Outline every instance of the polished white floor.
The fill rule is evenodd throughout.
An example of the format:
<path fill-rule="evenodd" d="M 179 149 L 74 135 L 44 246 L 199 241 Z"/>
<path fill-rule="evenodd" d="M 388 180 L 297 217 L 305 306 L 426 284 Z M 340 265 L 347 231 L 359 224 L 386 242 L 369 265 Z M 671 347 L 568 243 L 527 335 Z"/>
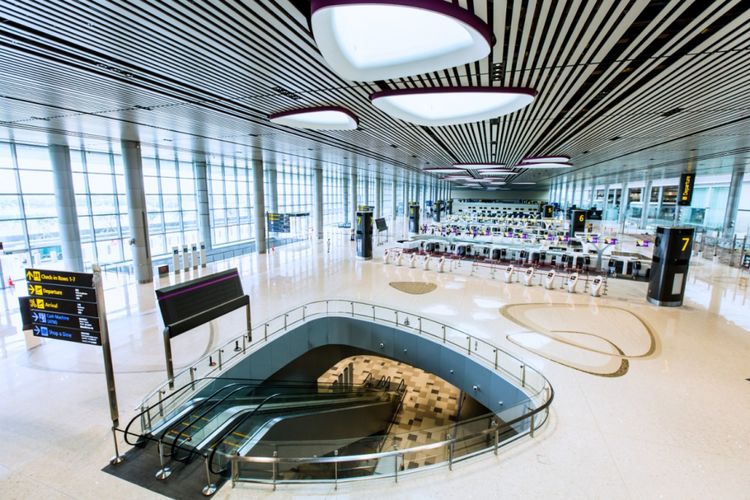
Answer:
<path fill-rule="evenodd" d="M 543 371 L 556 391 L 551 423 L 535 436 L 503 449 L 499 457 L 488 455 L 456 465 L 451 473 L 446 468 L 400 478 L 339 485 L 283 486 L 277 491 L 251 485 L 222 488 L 217 498 L 269 497 L 446 498 L 750 498 L 750 321 L 749 274 L 698 258 L 693 260 L 684 308 L 658 308 L 645 302 L 646 284 L 613 279 L 606 298 L 505 284 L 488 278 L 383 265 L 379 246 L 374 261 L 362 262 L 353 258 L 354 244 L 334 234 L 329 254 L 324 242 L 306 242 L 276 249 L 265 256 L 250 255 L 209 267 L 205 272 L 237 266 L 252 300 L 253 322 L 257 323 L 307 301 L 325 298 L 354 298 L 431 316 L 494 342 Z M 113 452 L 100 349 L 50 340 L 29 352 L 17 328 L 16 299 L 6 291 L 0 302 L 0 498 L 149 498 L 157 496 L 100 471 Z M 135 286 L 122 277 L 106 276 L 106 292 L 121 419 L 129 419 L 142 396 L 165 379 L 160 315 L 155 308 L 154 285 Z M 512 342 L 530 330 L 501 313 L 501 307 L 525 303 L 522 313 L 541 331 L 584 330 L 613 341 L 628 355 L 637 355 L 649 346 L 641 326 L 628 320 L 630 312 L 655 332 L 655 350 L 650 356 L 630 358 L 628 372 L 618 378 L 593 375 L 580 367 L 606 370 L 611 357 L 590 351 L 605 349 L 594 341 L 584 349 L 554 348 L 544 336 L 525 343 Z M 221 322 L 221 335 L 213 339 L 206 328 L 180 337 L 174 342 L 177 365 L 184 366 L 241 329 L 242 317 L 230 315 Z M 437 282 L 438 290 L 424 295 L 407 295 L 388 286 L 389 281 Z"/>

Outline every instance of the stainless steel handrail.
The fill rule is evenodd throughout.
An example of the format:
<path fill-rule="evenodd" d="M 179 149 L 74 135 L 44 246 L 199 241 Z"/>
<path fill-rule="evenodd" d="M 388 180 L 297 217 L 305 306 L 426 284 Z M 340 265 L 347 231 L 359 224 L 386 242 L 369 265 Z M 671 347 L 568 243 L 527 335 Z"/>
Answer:
<path fill-rule="evenodd" d="M 322 317 L 360 317 L 368 321 L 384 324 L 431 338 L 437 343 L 448 345 L 458 352 L 483 362 L 497 372 L 513 378 L 532 401 L 544 393 L 544 399 L 533 410 L 503 425 L 508 426 L 530 419 L 529 429 L 512 438 L 527 434 L 533 436 L 535 430 L 546 422 L 554 392 L 549 382 L 543 374 L 508 352 L 463 331 L 435 320 L 387 306 L 343 299 L 326 299 L 307 303 L 280 314 L 254 327 L 251 332 L 246 332 L 230 340 L 175 375 L 174 380 L 168 380 L 148 394 L 139 408 L 153 406 L 147 402 L 156 395 L 160 395 L 158 404 L 169 398 L 169 384 L 189 373 L 191 382 L 197 383 L 214 373 L 229 368 L 273 338 L 300 324 Z M 277 463 L 337 463 L 358 460 L 385 458 L 448 446 L 450 468 L 453 461 L 453 447 L 457 441 L 482 436 L 494 430 L 490 429 L 459 438 L 455 437 L 442 441 L 400 450 L 386 451 L 373 454 L 326 457 L 291 458 L 281 457 L 231 457 L 233 482 L 240 479 L 236 477 L 239 462 Z M 194 379 L 197 369 L 225 351 L 231 352 L 230 346 L 240 340 L 244 340 L 256 339 L 246 348 L 236 352 L 232 357 L 210 370 L 198 382 Z M 500 353 L 509 358 L 514 365 L 520 368 L 520 374 L 513 373 L 497 362 Z M 537 388 L 528 383 L 527 370 L 535 373 L 541 380 L 541 386 Z M 442 336 L 425 330 L 425 323 L 432 323 L 442 332 Z M 452 341 L 447 335 L 447 331 L 468 341 L 468 345 Z M 484 356 L 479 348 L 480 344 L 494 354 L 494 360 Z M 378 310 L 395 316 L 393 320 L 377 315 Z M 269 333 L 269 326 L 277 321 L 284 324 Z M 315 306 L 326 307 L 319 312 L 308 311 Z M 495 451 L 499 445 L 495 424 Z M 542 421 L 534 419 L 543 412 L 546 412 Z M 357 311 L 357 307 L 366 308 L 367 312 Z M 410 325 L 409 318 L 414 320 Z"/>
<path fill-rule="evenodd" d="M 177 373 L 173 379 L 176 379 L 204 364 L 221 353 L 226 352 L 228 348 L 244 338 L 253 338 L 257 339 L 242 353 L 246 355 L 256 350 L 261 343 L 267 341 L 269 336 L 267 332 L 268 325 L 277 320 L 287 320 L 282 328 L 270 333 L 271 337 L 299 323 L 306 322 L 321 316 L 345 316 L 354 317 L 359 316 L 367 320 L 396 326 L 403 330 L 418 330 L 408 325 L 404 325 L 398 321 L 399 316 L 419 320 L 428 321 L 462 335 L 474 342 L 480 343 L 498 351 L 524 365 L 526 364 L 515 356 L 502 349 L 496 347 L 482 339 L 477 338 L 463 331 L 430 318 L 390 307 L 364 302 L 341 299 L 327 299 L 309 302 L 278 315 L 264 322 L 252 329 L 252 332 L 245 332 L 238 336 L 231 339 L 213 351 L 204 355 L 191 365 Z M 371 308 L 377 308 L 395 313 L 397 320 L 393 321 L 375 317 L 371 314 L 357 314 L 354 308 L 354 304 Z M 166 389 L 171 381 L 167 381 L 146 395 L 143 401 L 143 405 L 155 395 L 168 392 Z M 338 312 L 330 312 L 330 303 L 346 304 L 351 306 L 350 313 Z M 316 304 L 326 304 L 326 312 L 307 314 L 307 309 Z M 289 323 L 288 318 L 298 312 L 302 313 L 304 309 L 305 315 Z M 520 377 L 500 367 L 500 370 L 520 381 Z M 529 367 L 545 380 L 545 386 L 550 384 L 543 375 L 532 367 Z M 219 369 L 215 368 L 202 376 L 205 377 Z M 226 359 L 222 368 L 230 366 Z M 451 341 L 443 342 L 459 346 Z M 433 337 L 436 337 L 428 332 L 421 331 Z M 256 331 L 265 335 L 254 335 Z M 230 359 L 237 360 L 238 356 L 236 355 Z M 139 405 L 136 410 L 143 406 Z"/>

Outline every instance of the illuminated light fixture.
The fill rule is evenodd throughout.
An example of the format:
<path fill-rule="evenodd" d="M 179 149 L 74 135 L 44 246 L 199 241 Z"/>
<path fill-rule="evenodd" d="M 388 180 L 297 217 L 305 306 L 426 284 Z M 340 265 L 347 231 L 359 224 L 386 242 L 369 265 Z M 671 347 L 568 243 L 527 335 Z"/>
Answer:
<path fill-rule="evenodd" d="M 498 169 L 502 169 L 506 168 L 506 164 L 488 163 L 458 163 L 453 166 L 457 168 L 469 170 Z"/>
<path fill-rule="evenodd" d="M 398 78 L 436 71 L 474 62 L 487 56 L 491 48 L 492 36 L 488 25 L 478 17 L 459 7 L 442 0 L 312 0 L 310 23 L 317 46 L 329 66 L 339 75 L 352 81 L 372 81 Z"/>
<path fill-rule="evenodd" d="M 516 185 L 534 185 L 537 183 L 535 182 L 514 182 L 511 184 Z"/>
<path fill-rule="evenodd" d="M 534 90 L 525 88 L 477 87 L 447 87 L 443 88 L 430 88 L 408 89 L 376 92 L 369 97 L 375 106 L 391 116 L 420 126 L 445 126 L 476 122 L 508 114 L 523 108 L 532 102 L 536 94 Z"/>
<path fill-rule="evenodd" d="M 499 171 L 497 172 L 480 172 L 480 174 L 484 177 L 500 177 L 505 176 L 514 175 L 513 172 L 503 172 Z"/>
<path fill-rule="evenodd" d="M 298 109 L 276 113 L 269 115 L 269 120 L 274 123 L 290 127 L 320 130 L 356 130 L 358 123 L 356 116 L 346 109 L 336 106 L 327 106 L 325 107 L 315 107 Z"/>
<path fill-rule="evenodd" d="M 523 164 L 549 163 L 566 163 L 570 162 L 570 157 L 563 155 L 558 156 L 531 157 L 525 158 L 520 162 Z"/>
<path fill-rule="evenodd" d="M 573 167 L 572 163 L 523 163 L 516 165 L 516 168 L 533 169 L 551 169 L 564 168 Z"/>
<path fill-rule="evenodd" d="M 457 168 L 425 168 L 424 172 L 436 174 L 461 174 L 465 173 L 465 170 Z"/>

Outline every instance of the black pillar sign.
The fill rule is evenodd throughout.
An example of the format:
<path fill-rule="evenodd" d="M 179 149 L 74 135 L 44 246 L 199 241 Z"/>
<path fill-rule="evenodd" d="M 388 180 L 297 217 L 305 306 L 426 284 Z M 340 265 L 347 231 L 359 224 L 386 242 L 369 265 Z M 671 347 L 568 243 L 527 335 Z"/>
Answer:
<path fill-rule="evenodd" d="M 677 202 L 678 206 L 689 206 L 691 203 L 694 187 L 694 174 L 690 173 L 686 173 L 681 175 L 680 179 L 679 190 L 679 196 Z"/>

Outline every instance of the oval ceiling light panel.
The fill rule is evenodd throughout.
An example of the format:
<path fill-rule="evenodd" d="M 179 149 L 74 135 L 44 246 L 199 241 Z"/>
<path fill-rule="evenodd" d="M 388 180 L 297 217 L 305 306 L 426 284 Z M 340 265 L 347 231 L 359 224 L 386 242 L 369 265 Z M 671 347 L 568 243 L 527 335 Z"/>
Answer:
<path fill-rule="evenodd" d="M 456 168 L 468 170 L 494 169 L 503 169 L 507 166 L 503 164 L 491 163 L 457 163 L 452 165 Z"/>
<path fill-rule="evenodd" d="M 356 116 L 349 111 L 343 108 L 335 106 L 329 106 L 325 107 L 319 107 L 299 109 L 276 113 L 269 115 L 269 120 L 274 123 L 290 127 L 320 130 L 353 130 L 357 128 L 358 124 Z"/>
<path fill-rule="evenodd" d="M 539 163 L 566 163 L 570 162 L 570 157 L 563 155 L 557 156 L 532 157 L 524 158 L 521 162 L 522 164 Z"/>
<path fill-rule="evenodd" d="M 372 103 L 381 110 L 394 117 L 417 125 L 428 126 L 446 126 L 480 121 L 508 114 L 523 108 L 532 102 L 536 94 L 534 90 L 525 88 L 477 87 L 449 87 L 445 88 L 424 88 L 377 92 L 370 96 Z"/>
<path fill-rule="evenodd" d="M 459 7 L 441 0 L 311 0 L 311 26 L 316 43 L 324 59 L 335 72 L 344 78 L 355 81 L 373 81 L 404 77 L 440 70 L 473 62 L 487 56 L 490 52 L 492 36 L 488 25 L 478 17 Z"/>
<path fill-rule="evenodd" d="M 551 163 L 523 163 L 516 166 L 516 168 L 531 169 L 549 169 L 568 168 L 573 166 L 572 163 Z"/>

